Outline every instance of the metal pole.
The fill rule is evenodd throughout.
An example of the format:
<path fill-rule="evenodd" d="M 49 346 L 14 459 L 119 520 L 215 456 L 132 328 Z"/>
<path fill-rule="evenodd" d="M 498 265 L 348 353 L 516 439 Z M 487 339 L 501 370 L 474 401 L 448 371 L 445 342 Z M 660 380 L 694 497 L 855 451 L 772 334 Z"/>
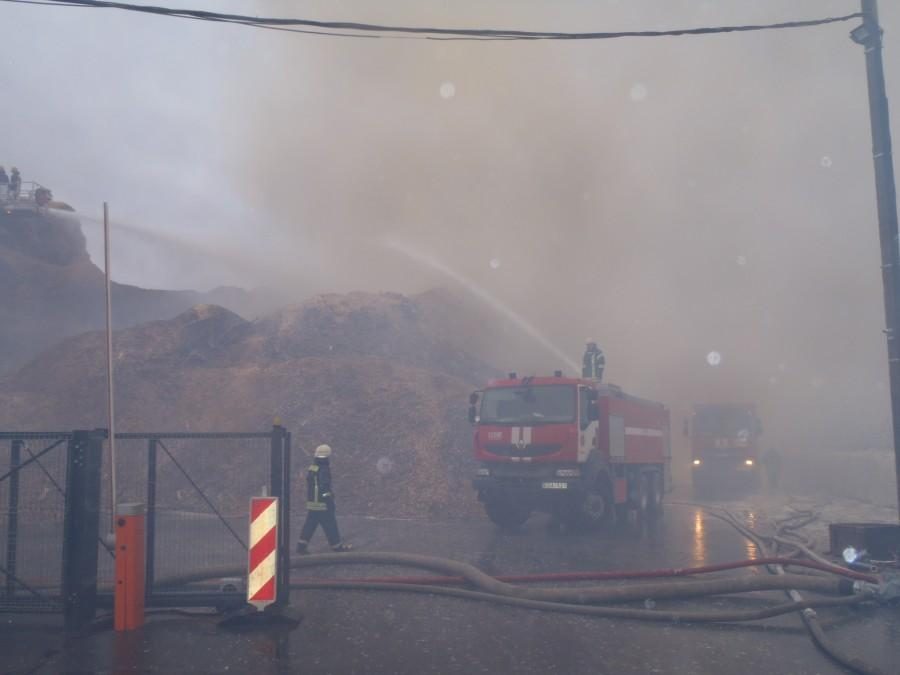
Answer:
<path fill-rule="evenodd" d="M 878 21 L 877 0 L 861 0 L 863 24 L 851 32 L 851 39 L 865 47 L 872 142 L 881 251 L 888 353 L 895 466 L 899 510 L 900 506 L 900 322 L 900 243 L 898 239 L 898 221 L 889 116 L 882 57 L 882 31 Z"/>
<path fill-rule="evenodd" d="M 6 559 L 6 594 L 8 598 L 12 597 L 16 586 L 14 580 L 17 574 L 18 511 L 19 505 L 19 468 L 21 461 L 21 450 L 24 444 L 22 440 L 16 439 L 11 442 L 10 461 L 10 469 L 7 524 Z"/>
<path fill-rule="evenodd" d="M 105 282 L 106 304 L 106 333 L 108 414 L 110 474 L 110 536 L 114 536 L 115 528 L 117 495 L 116 472 L 116 448 L 114 402 L 113 363 L 111 310 L 111 280 L 108 205 L 105 201 L 103 207 Z"/>
<path fill-rule="evenodd" d="M 291 488 L 290 471 L 291 435 L 284 428 L 279 427 L 282 444 L 282 493 L 279 499 L 280 513 L 279 524 L 280 539 L 278 557 L 278 600 L 284 606 L 289 605 L 290 591 L 290 495 Z"/>
<path fill-rule="evenodd" d="M 283 608 L 288 605 L 290 592 L 287 572 L 290 564 L 289 499 L 289 452 L 288 435 L 277 419 L 272 428 L 270 450 L 270 494 L 279 498 L 279 533 L 276 547 L 278 564 L 277 569 L 278 580 L 276 585 L 277 591 L 276 605 Z"/>
<path fill-rule="evenodd" d="M 157 473 L 157 439 L 150 439 L 148 444 L 147 487 L 146 532 L 145 592 L 148 600 L 152 594 L 155 578 L 155 552 Z"/>

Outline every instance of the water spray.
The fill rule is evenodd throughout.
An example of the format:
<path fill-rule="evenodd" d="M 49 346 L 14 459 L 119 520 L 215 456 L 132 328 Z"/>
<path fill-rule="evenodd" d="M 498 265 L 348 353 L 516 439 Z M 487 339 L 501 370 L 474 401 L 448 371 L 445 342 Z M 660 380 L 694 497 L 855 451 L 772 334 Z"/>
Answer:
<path fill-rule="evenodd" d="M 577 362 L 556 346 L 531 324 L 505 304 L 472 281 L 449 267 L 439 260 L 409 245 L 389 238 L 385 243 L 386 247 L 402 254 L 418 264 L 438 272 L 450 279 L 481 301 L 511 321 L 543 348 L 566 366 L 572 373 L 579 373 L 581 369 Z"/>

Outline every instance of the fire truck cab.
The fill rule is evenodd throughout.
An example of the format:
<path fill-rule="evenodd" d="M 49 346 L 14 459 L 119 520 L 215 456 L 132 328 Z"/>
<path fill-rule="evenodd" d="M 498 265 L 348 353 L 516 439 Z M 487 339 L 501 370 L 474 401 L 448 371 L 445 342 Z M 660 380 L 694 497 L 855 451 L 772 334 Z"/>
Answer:
<path fill-rule="evenodd" d="M 670 483 L 669 411 L 664 405 L 629 395 L 617 386 L 601 384 L 596 377 L 570 378 L 558 371 L 551 377 L 520 377 L 511 372 L 507 378 L 493 381 L 470 397 L 469 421 L 474 425 L 474 454 L 479 464 L 473 484 L 489 518 L 504 529 L 520 526 L 536 511 L 548 512 L 561 522 L 585 526 L 601 525 L 615 518 L 625 520 L 632 511 L 643 517 L 660 513 L 664 493 Z M 585 373 L 598 374 L 586 367 Z"/>

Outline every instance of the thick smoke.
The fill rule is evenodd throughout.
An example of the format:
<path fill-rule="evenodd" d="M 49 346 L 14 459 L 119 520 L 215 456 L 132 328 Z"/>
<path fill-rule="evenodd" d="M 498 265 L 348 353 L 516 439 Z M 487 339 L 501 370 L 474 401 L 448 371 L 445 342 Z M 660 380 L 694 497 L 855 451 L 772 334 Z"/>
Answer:
<path fill-rule="evenodd" d="M 887 447 L 889 426 L 881 283 L 862 50 L 846 38 L 852 23 L 814 29 L 708 37 L 575 43 L 489 43 L 270 37 L 270 50 L 249 61 L 257 77 L 246 92 L 243 152 L 252 180 L 245 183 L 247 197 L 267 210 L 267 235 L 284 257 L 279 269 L 302 288 L 415 290 L 452 281 L 401 251 L 415 249 L 497 297 L 575 358 L 587 336 L 605 346 L 611 380 L 672 406 L 675 429 L 693 401 L 756 401 L 764 417 L 768 442 L 786 449 Z M 850 13 L 854 2 L 664 2 L 572 3 L 564 12 L 554 3 L 452 3 L 441 9 L 413 2 L 316 6 L 320 17 L 405 23 L 582 30 L 748 23 Z M 535 342 L 530 363 L 497 363 L 504 368 L 548 370 L 562 364 Z M 882 19 L 889 29 L 898 11 L 885 5 Z M 888 55 L 890 90 L 900 75 Z M 279 3 L 263 3 L 260 12 L 279 13 Z M 710 351 L 722 354 L 719 366 L 707 364 Z M 489 325 L 472 343 L 492 339 Z M 897 40 L 888 31 L 887 54 Z M 510 341 L 532 344 L 525 334 Z"/>

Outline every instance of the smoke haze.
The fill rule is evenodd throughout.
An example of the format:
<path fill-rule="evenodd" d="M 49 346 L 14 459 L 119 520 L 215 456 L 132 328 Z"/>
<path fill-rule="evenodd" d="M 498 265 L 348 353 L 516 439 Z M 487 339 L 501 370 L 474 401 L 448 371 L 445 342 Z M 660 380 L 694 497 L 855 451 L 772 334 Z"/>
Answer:
<path fill-rule="evenodd" d="M 608 353 L 612 381 L 671 404 L 677 420 L 695 400 L 742 400 L 760 403 L 771 444 L 844 448 L 888 444 L 888 416 L 880 274 L 862 53 L 846 37 L 850 24 L 797 32 L 566 44 L 276 39 L 252 92 L 245 153 L 253 180 L 249 200 L 268 205 L 295 251 L 313 252 L 315 276 L 331 287 L 418 289 L 424 285 L 453 282 L 428 268 L 414 269 L 385 239 L 417 248 L 506 302 L 575 358 L 586 336 L 597 338 Z M 493 9 L 423 9 L 420 3 L 395 3 L 365 16 L 365 20 L 427 25 L 538 27 L 563 30 L 649 28 L 781 20 L 853 12 L 852 2 L 797 2 L 786 12 L 782 3 L 580 3 L 563 13 L 542 3 L 492 3 Z M 531 365 L 544 371 L 563 364 L 535 344 Z M 716 368 L 705 360 L 711 350 L 723 355 Z M 502 363 L 522 372 L 529 364 Z"/>
<path fill-rule="evenodd" d="M 58 198 L 95 204 L 107 180 L 125 220 L 151 228 L 175 227 L 209 254 L 190 258 L 203 276 L 180 272 L 182 285 L 222 274 L 222 283 L 275 286 L 301 299 L 317 291 L 386 290 L 412 292 L 464 278 L 503 304 L 575 360 L 588 336 L 604 346 L 610 380 L 672 406 L 674 429 L 694 401 L 757 401 L 766 427 L 766 443 L 783 447 L 850 449 L 890 444 L 883 314 L 863 53 L 846 35 L 855 22 L 804 30 L 699 37 L 578 42 L 468 42 L 336 39 L 92 12 L 93 34 L 128 51 L 124 59 L 142 70 L 134 85 L 148 110 L 129 125 L 111 119 L 103 153 L 76 143 L 94 180 L 90 185 L 53 173 L 42 142 L 14 148 L 44 166 Z M 859 8 L 852 0 L 717 2 L 696 1 L 424 3 L 222 3 L 216 8 L 273 15 L 420 25 L 565 30 L 648 29 L 777 21 L 851 13 Z M 547 371 L 564 364 L 523 332 L 511 341 L 506 369 Z M 900 9 L 883 2 L 889 94 L 900 82 L 896 51 Z M 83 130 L 91 109 L 80 104 L 88 82 L 70 86 L 70 125 Z M 135 238 L 127 251 L 146 285 L 161 284 Z M 46 125 L 64 114 L 65 100 L 45 91 Z M 50 133 L 62 165 L 75 167 L 67 141 Z M 123 107 L 130 95 L 113 86 L 109 98 Z M 116 27 L 138 32 L 139 40 L 117 37 Z M 165 144 L 145 141 L 144 124 Z M 78 42 L 92 64 L 95 46 Z M 722 354 L 719 366 L 707 364 L 712 350 Z M 66 14 L 72 27 L 88 12 Z M 245 265 L 234 264 L 235 250 L 248 256 Z M 424 265 L 403 249 L 439 263 Z M 126 161 L 133 173 L 112 175 Z M 472 344 L 491 339 L 491 325 Z M 16 11 L 35 20 L 35 7 Z"/>

